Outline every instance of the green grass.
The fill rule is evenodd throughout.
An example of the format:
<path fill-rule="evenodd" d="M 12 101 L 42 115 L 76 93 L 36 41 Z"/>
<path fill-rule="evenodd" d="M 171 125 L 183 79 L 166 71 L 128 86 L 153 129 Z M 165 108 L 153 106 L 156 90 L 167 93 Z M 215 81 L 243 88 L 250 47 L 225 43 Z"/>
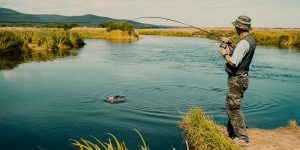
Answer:
<path fill-rule="evenodd" d="M 53 60 L 59 57 L 69 56 L 72 55 L 77 55 L 64 50 L 71 49 L 75 49 L 84 45 L 83 41 L 76 32 L 70 31 L 66 31 L 63 29 L 36 28 L 15 28 L 10 27 L 8 28 L 0 28 L 0 70 L 5 69 L 12 69 L 22 63 L 30 61 L 42 61 Z"/>
<path fill-rule="evenodd" d="M 106 133 L 114 140 L 112 140 L 109 138 L 107 142 L 103 142 L 101 141 L 97 138 L 93 136 L 92 137 L 94 140 L 94 142 L 89 141 L 84 139 L 76 140 L 72 140 L 72 141 L 71 145 L 74 146 L 80 150 L 127 150 L 127 148 L 124 142 L 119 140 L 117 137 L 110 133 Z M 139 136 L 142 142 L 142 145 L 140 146 L 140 150 L 149 150 L 149 147 L 147 146 L 145 141 L 143 137 L 139 131 L 135 129 L 135 130 Z"/>
<path fill-rule="evenodd" d="M 21 38 L 12 32 L 10 31 L 0 31 L 0 56 L 9 53 L 18 53 L 22 50 L 24 42 L 24 41 L 21 40 Z"/>
<path fill-rule="evenodd" d="M 77 33 L 70 31 L 65 31 L 62 29 L 35 28 L 34 28 L 0 28 L 0 34 L 5 38 L 1 38 L 0 43 L 0 55 L 13 54 L 18 52 L 27 53 L 41 51 L 55 51 L 75 48 L 82 47 L 84 43 Z"/>
<path fill-rule="evenodd" d="M 179 123 L 181 128 L 183 129 L 183 132 L 185 137 L 188 142 L 189 148 L 192 150 L 241 150 L 241 148 L 234 144 L 231 139 L 224 135 L 220 127 L 218 127 L 216 123 L 213 122 L 213 120 L 206 116 L 206 115 L 202 109 L 194 107 L 195 108 L 192 108 L 184 115 L 183 120 Z"/>
<path fill-rule="evenodd" d="M 136 32 L 128 33 L 128 31 L 116 30 L 107 31 L 105 28 L 74 28 L 70 30 L 65 30 L 61 28 L 43 28 L 21 27 L 2 27 L 0 30 L 0 70 L 5 69 L 11 69 L 17 66 L 22 63 L 30 61 L 43 61 L 52 60 L 61 57 L 73 55 L 77 55 L 65 50 L 74 49 L 84 46 L 83 38 L 97 38 L 113 40 L 122 41 L 135 41 L 139 39 L 139 36 Z"/>
<path fill-rule="evenodd" d="M 126 31 L 130 34 L 132 34 L 133 33 L 135 29 L 133 25 L 131 23 L 127 22 L 120 22 L 106 21 L 108 22 L 104 22 L 99 25 L 100 27 L 105 28 L 106 28 L 108 32 L 114 30 L 119 30 Z"/>

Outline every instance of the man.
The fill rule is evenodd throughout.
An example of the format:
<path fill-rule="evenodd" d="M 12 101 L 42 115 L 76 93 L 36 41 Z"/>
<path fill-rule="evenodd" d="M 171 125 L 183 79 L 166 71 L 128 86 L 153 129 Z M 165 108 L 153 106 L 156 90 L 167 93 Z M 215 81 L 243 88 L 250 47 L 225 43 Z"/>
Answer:
<path fill-rule="evenodd" d="M 221 54 L 227 62 L 226 65 L 225 70 L 228 74 L 228 91 L 226 99 L 226 108 L 229 120 L 228 123 L 228 132 L 230 137 L 233 138 L 233 141 L 241 146 L 248 146 L 249 142 L 249 137 L 246 131 L 246 124 L 242 113 L 240 107 L 241 100 L 243 97 L 243 95 L 248 86 L 248 75 L 249 67 L 255 51 L 256 46 L 255 39 L 249 34 L 249 30 L 251 30 L 251 19 L 247 16 L 240 16 L 232 23 L 234 27 L 235 26 L 237 34 L 240 36 L 240 40 L 235 47 L 228 38 L 224 37 L 221 39 L 223 43 L 220 45 L 221 49 Z M 229 46 L 230 53 L 228 54 L 226 49 L 228 44 Z"/>

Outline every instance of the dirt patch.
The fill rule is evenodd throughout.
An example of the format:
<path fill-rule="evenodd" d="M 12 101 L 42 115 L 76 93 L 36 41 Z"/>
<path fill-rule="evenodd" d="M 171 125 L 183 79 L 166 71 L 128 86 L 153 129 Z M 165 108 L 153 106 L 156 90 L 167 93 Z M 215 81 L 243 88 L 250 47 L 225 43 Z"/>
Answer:
<path fill-rule="evenodd" d="M 250 146 L 245 149 L 248 150 L 300 150 L 300 128 L 293 129 L 285 127 L 286 128 L 269 129 L 271 130 L 258 129 L 252 128 L 247 130 L 250 137 Z"/>
<path fill-rule="evenodd" d="M 300 129 L 298 126 L 297 128 L 281 127 L 282 128 L 270 129 L 263 129 L 251 128 L 247 129 L 250 138 L 250 142 L 249 147 L 246 147 L 245 150 L 300 150 Z M 223 134 L 227 135 L 226 128 L 225 126 L 219 126 Z"/>

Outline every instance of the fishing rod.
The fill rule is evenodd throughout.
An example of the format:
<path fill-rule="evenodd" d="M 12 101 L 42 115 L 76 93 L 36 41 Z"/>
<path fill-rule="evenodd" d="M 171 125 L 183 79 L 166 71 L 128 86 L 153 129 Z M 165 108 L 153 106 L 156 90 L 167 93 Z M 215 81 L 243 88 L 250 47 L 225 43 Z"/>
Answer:
<path fill-rule="evenodd" d="M 221 37 L 220 36 L 216 34 L 200 28 L 198 27 L 193 26 L 189 24 L 187 24 L 183 22 L 172 19 L 161 17 L 137 17 L 139 18 L 135 18 L 132 20 L 145 19 L 149 18 L 154 19 L 160 19 L 174 22 L 185 25 L 189 27 L 194 28 L 209 34 L 214 36 L 218 38 L 220 41 L 221 39 Z M 228 43 L 227 44 L 231 47 L 235 47 L 235 44 L 234 44 L 230 42 Z"/>

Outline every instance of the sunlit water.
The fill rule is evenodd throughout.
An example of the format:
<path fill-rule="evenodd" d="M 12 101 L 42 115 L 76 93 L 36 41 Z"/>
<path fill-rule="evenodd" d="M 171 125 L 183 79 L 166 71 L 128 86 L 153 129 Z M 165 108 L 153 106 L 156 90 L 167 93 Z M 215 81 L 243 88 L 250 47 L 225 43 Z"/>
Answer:
<path fill-rule="evenodd" d="M 77 56 L 67 57 L 45 62 L 34 62 L 22 64 L 12 70 L 0 70 L 0 148 L 10 150 L 43 148 L 48 150 L 73 149 L 70 145 L 70 139 L 86 138 L 92 141 L 90 134 L 106 141 L 107 137 L 100 137 L 106 132 L 110 132 L 126 142 L 128 149 L 137 149 L 141 142 L 138 136 L 133 129 L 138 129 L 143 135 L 150 148 L 154 150 L 170 149 L 174 147 L 179 150 L 183 148 L 181 131 L 177 124 L 181 117 L 177 111 L 184 111 L 195 105 L 200 106 L 205 109 L 208 114 L 221 124 L 225 124 L 227 120 L 224 103 L 225 99 L 227 76 L 224 71 L 224 61 L 218 52 L 218 43 L 209 39 L 197 38 L 144 36 L 144 39 L 133 43 L 115 43 L 104 40 L 88 39 L 84 41 L 88 44 L 83 48 L 79 49 Z M 286 125 L 288 120 L 294 118 L 300 120 L 300 52 L 296 50 L 281 49 L 266 47 L 257 47 L 250 73 L 250 84 L 242 103 L 244 113 L 249 127 L 262 128 L 274 128 Z M 128 103 L 112 104 L 103 102 L 104 97 L 110 95 L 125 95 L 128 99 Z"/>

